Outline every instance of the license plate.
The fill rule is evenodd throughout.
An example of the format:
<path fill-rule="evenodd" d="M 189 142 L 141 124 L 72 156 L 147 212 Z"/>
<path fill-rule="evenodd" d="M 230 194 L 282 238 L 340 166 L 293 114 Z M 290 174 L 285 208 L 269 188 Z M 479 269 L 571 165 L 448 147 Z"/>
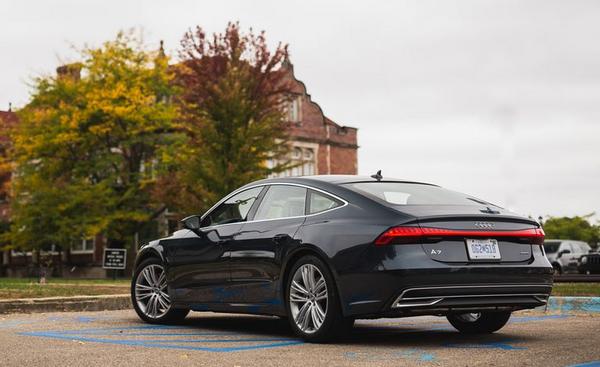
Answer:
<path fill-rule="evenodd" d="M 466 239 L 467 248 L 470 259 L 474 260 L 489 259 L 499 260 L 501 257 L 499 248 L 497 240 L 493 239 Z"/>

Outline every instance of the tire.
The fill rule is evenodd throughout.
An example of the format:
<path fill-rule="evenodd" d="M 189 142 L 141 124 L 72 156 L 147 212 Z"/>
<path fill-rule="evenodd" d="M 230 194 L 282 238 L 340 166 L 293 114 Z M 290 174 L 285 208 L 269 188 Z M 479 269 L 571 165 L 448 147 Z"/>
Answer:
<path fill-rule="evenodd" d="M 555 275 L 559 275 L 563 273 L 562 269 L 560 265 L 556 263 L 553 263 L 552 265 L 554 269 L 554 273 Z"/>
<path fill-rule="evenodd" d="M 188 309 L 173 308 L 167 290 L 167 284 L 164 278 L 164 268 L 160 259 L 154 257 L 145 260 L 140 263 L 133 274 L 131 285 L 131 300 L 134 308 L 139 317 L 145 322 L 159 324 L 171 324 L 180 322 L 190 313 Z M 151 305 L 149 303 L 153 300 Z"/>
<path fill-rule="evenodd" d="M 295 334 L 307 341 L 316 343 L 330 341 L 349 331 L 352 327 L 354 319 L 344 318 L 342 313 L 334 279 L 325 263 L 316 256 L 308 255 L 301 258 L 293 265 L 286 283 L 285 302 L 289 323 Z"/>
<path fill-rule="evenodd" d="M 455 328 L 462 333 L 473 334 L 487 334 L 492 333 L 502 328 L 507 323 L 511 316 L 511 312 L 483 312 L 479 313 L 455 314 L 447 315 L 447 319 L 452 325 Z"/>

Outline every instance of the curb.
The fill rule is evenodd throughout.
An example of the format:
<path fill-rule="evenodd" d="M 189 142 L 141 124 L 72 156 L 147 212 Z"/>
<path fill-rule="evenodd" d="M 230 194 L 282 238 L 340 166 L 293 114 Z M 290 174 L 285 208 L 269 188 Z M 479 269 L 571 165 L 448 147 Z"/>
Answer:
<path fill-rule="evenodd" d="M 78 296 L 72 297 L 57 297 L 37 298 L 6 300 L 0 300 L 0 314 L 11 313 L 25 313 L 48 312 L 75 311 L 93 311 L 131 309 L 130 294 L 120 294 L 118 295 Z"/>
<path fill-rule="evenodd" d="M 548 303 L 547 310 L 553 312 L 567 313 L 572 312 L 600 313 L 600 297 L 550 297 Z"/>

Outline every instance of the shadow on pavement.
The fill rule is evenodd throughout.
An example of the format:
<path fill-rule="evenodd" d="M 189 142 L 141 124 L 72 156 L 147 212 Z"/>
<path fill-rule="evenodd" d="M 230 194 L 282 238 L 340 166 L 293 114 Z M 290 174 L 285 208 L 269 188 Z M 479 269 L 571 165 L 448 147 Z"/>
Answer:
<path fill-rule="evenodd" d="M 406 323 L 399 321 L 390 325 L 382 325 L 375 320 L 359 320 L 351 332 L 331 344 L 350 345 L 358 346 L 363 345 L 415 347 L 437 346 L 475 348 L 506 349 L 527 349 L 523 346 L 537 338 L 525 335 L 508 330 L 504 332 L 502 330 L 494 334 L 472 335 L 461 334 L 444 322 L 437 322 L 429 324 L 425 322 L 414 323 L 412 319 L 405 319 Z M 208 317 L 190 315 L 180 326 L 212 330 L 223 332 L 263 335 L 294 338 L 293 334 L 287 320 L 273 317 L 219 315 Z"/>

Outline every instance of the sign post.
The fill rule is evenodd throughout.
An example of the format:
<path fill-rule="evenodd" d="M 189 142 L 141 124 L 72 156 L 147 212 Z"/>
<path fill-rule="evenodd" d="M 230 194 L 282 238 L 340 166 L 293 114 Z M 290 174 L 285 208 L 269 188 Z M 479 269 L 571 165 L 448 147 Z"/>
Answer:
<path fill-rule="evenodd" d="M 126 267 L 126 257 L 127 249 L 105 248 L 103 256 L 103 269 L 113 269 L 113 279 L 116 279 L 117 270 L 124 270 Z"/>

